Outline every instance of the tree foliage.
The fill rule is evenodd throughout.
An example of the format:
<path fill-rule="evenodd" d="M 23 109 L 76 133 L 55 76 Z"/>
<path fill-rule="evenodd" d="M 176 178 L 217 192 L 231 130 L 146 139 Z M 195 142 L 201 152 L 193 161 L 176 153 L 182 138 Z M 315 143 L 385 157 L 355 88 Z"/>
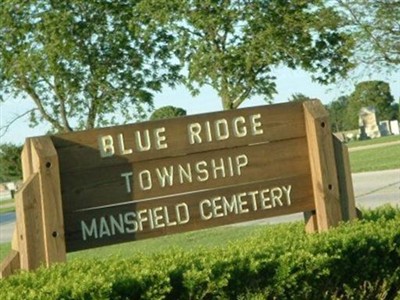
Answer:
<path fill-rule="evenodd" d="M 384 68 L 397 69 L 400 64 L 400 2 L 397 0 L 336 0 L 338 6 L 342 14 L 346 21 L 346 30 L 354 33 L 357 45 L 357 61 L 379 70 Z"/>
<path fill-rule="evenodd" d="M 144 2 L 142 8 L 154 22 L 174 33 L 176 39 L 172 46 L 175 54 L 187 69 L 186 83 L 194 95 L 200 86 L 208 85 L 218 92 L 224 109 L 235 109 L 246 99 L 255 95 L 260 95 L 269 101 L 275 92 L 275 79 L 272 68 L 283 65 L 293 69 L 301 68 L 314 74 L 314 79 L 321 83 L 333 82 L 337 76 L 345 75 L 352 66 L 348 61 L 351 55 L 352 43 L 351 37 L 340 30 L 340 18 L 333 9 L 325 6 L 324 1 L 316 0 L 311 1 L 297 0 L 276 0 L 266 1 L 260 0 L 244 1 L 208 0 L 150 0 Z"/>
<path fill-rule="evenodd" d="M 313 98 L 311 98 L 301 93 L 294 93 L 296 94 L 292 94 L 291 98 L 288 99 L 289 102 L 302 102 L 306 101 L 313 100 Z"/>
<path fill-rule="evenodd" d="M 150 120 L 154 120 L 167 119 L 181 116 L 185 116 L 187 114 L 185 109 L 184 111 L 184 109 L 172 106 L 165 106 L 158 109 L 156 109 L 152 114 L 151 113 Z"/>
<path fill-rule="evenodd" d="M 167 45 L 171 37 L 161 28 L 149 27 L 140 16 L 137 9 L 138 0 L 98 1 L 73 0 L 69 1 L 41 0 L 26 1 L 20 0 L 4 0 L 0 7 L 0 93 L 3 98 L 24 97 L 33 101 L 37 109 L 33 110 L 31 116 L 32 124 L 43 121 L 49 122 L 56 131 L 71 131 L 76 128 L 89 128 L 116 123 L 118 115 L 125 121 L 143 118 L 147 110 L 152 108 L 152 93 L 161 91 L 162 83 L 175 84 L 178 69 L 171 61 Z"/>
<path fill-rule="evenodd" d="M 349 124 L 347 117 L 347 109 L 349 100 L 349 96 L 342 96 L 338 98 L 339 99 L 333 101 L 326 106 L 327 109 L 329 113 L 329 116 L 332 129 L 334 132 L 338 132 L 348 130 L 354 129 L 357 127 L 352 127 L 352 124 Z"/>
<path fill-rule="evenodd" d="M 385 82 L 381 81 L 365 81 L 357 84 L 353 93 L 349 97 L 349 103 L 347 111 L 348 121 L 354 128 L 358 128 L 358 116 L 359 112 L 362 107 L 374 106 L 377 111 L 377 116 L 379 120 L 390 120 L 395 118 L 395 111 L 392 105 L 394 101 L 394 97 L 391 93 L 389 84 Z"/>
<path fill-rule="evenodd" d="M 22 179 L 21 154 L 22 150 L 22 146 L 18 146 L 10 143 L 0 144 L 0 182 L 4 182 L 13 181 L 17 180 Z"/>
<path fill-rule="evenodd" d="M 349 95 L 342 96 L 328 104 L 327 107 L 329 113 L 333 131 L 341 131 L 357 129 L 359 127 L 358 122 L 360 110 L 363 107 L 372 106 L 376 108 L 378 120 L 393 120 L 399 118 L 399 105 L 394 102 L 394 98 L 391 92 L 389 84 L 387 82 L 379 81 L 365 81 L 357 84 L 354 91 Z"/>

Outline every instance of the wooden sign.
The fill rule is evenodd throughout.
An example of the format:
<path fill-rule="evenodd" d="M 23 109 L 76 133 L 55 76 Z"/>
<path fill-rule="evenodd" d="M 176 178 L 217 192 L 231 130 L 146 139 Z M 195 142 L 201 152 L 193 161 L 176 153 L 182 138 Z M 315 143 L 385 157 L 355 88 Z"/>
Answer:
<path fill-rule="evenodd" d="M 17 232 L 11 256 L 8 260 L 16 264 L 12 257 L 18 256 L 20 268 L 31 269 L 44 262 L 48 265 L 57 261 L 64 261 L 67 252 L 170 234 L 300 212 L 305 212 L 307 231 L 322 231 L 339 223 L 344 213 L 350 219 L 353 215 L 347 208 L 354 199 L 340 200 L 340 189 L 351 195 L 351 182 L 343 177 L 350 178 L 349 169 L 337 164 L 327 114 L 318 100 L 302 103 L 292 103 L 264 106 L 106 128 L 31 139 L 27 140 L 22 158 L 25 184 L 17 201 Z M 343 150 L 340 146 L 336 152 L 341 152 L 340 163 L 347 162 L 343 157 Z M 14 269 L 9 261 L 5 270 Z"/>

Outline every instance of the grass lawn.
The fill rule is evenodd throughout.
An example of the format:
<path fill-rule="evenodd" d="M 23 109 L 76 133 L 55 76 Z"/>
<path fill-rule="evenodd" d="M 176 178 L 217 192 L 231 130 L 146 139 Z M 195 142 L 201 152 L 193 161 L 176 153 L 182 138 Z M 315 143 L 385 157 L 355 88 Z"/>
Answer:
<path fill-rule="evenodd" d="M 11 204 L 15 204 L 15 200 L 13 199 L 8 199 L 10 200 L 5 200 L 0 202 L 0 213 L 6 213 L 11 212 L 15 210 L 15 206 L 10 206 Z"/>
<path fill-rule="evenodd" d="M 373 145 L 383 143 L 387 143 L 391 142 L 400 141 L 400 136 L 387 136 L 383 137 L 374 139 L 359 141 L 354 141 L 347 143 L 347 146 L 350 148 L 358 147 L 362 146 Z"/>
<path fill-rule="evenodd" d="M 353 152 L 350 152 L 350 158 L 351 170 L 353 173 L 360 172 L 372 171 L 394 169 L 400 168 L 400 145 L 391 145 L 391 146 L 369 149 L 362 150 Z"/>
<path fill-rule="evenodd" d="M 5 258 L 8 254 L 11 248 L 11 243 L 0 243 L 0 263 L 2 262 L 3 258 Z"/>

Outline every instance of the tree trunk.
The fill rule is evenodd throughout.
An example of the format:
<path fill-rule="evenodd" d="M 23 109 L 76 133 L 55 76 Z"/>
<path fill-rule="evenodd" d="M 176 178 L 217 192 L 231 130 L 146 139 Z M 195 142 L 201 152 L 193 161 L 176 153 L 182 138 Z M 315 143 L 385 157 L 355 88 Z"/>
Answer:
<path fill-rule="evenodd" d="M 234 109 L 233 103 L 229 97 L 222 97 L 222 101 L 223 109 L 226 110 L 230 110 Z"/>

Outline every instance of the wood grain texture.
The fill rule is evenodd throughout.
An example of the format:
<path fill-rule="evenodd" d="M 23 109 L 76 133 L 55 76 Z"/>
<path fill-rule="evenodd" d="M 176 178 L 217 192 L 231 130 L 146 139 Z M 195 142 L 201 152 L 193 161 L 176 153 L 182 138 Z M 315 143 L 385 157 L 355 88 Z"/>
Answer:
<path fill-rule="evenodd" d="M 21 156 L 22 169 L 23 177 L 23 181 L 25 181 L 29 178 L 32 173 L 33 175 L 33 169 L 31 157 L 32 157 L 31 148 L 31 144 L 29 139 L 28 138 L 24 144 Z"/>
<path fill-rule="evenodd" d="M 114 206 L 76 212 L 66 214 L 65 219 L 69 225 L 66 229 L 66 243 L 68 252 L 102 246 L 189 231 L 277 216 L 316 209 L 312 198 L 312 186 L 310 176 L 289 176 L 283 178 L 203 191 L 176 196 L 170 196 L 152 200 L 127 203 Z M 140 229 L 139 220 L 143 221 Z M 288 193 L 290 197 L 290 204 L 287 197 Z"/>
<path fill-rule="evenodd" d="M 20 257 L 19 252 L 15 250 L 11 250 L 10 252 L 0 265 L 0 279 L 5 278 L 13 274 L 19 269 L 20 269 Z"/>
<path fill-rule="evenodd" d="M 31 138 L 25 151 L 28 158 L 25 169 L 29 172 L 38 172 L 38 183 L 46 264 L 65 261 L 67 252 L 182 232 L 300 212 L 306 212 L 306 231 L 325 230 L 337 224 L 341 218 L 338 178 L 328 116 L 321 103 L 317 101 L 309 101 L 305 103 L 290 103 L 257 107 L 113 127 L 46 137 Z"/>
<path fill-rule="evenodd" d="M 61 175 L 61 182 L 64 213 L 68 213 L 75 210 L 129 201 L 196 191 L 257 181 L 278 178 L 290 175 L 310 174 L 310 171 L 306 140 L 301 138 L 271 143 L 239 147 L 228 150 L 210 151 L 177 157 L 134 163 L 124 163 L 111 167 L 105 167 L 78 172 L 69 173 Z M 207 163 L 207 167 L 202 166 L 203 170 L 207 170 L 208 179 L 204 181 L 204 173 L 196 172 L 197 163 Z M 190 170 L 191 177 L 189 181 L 181 169 Z M 126 179 L 128 179 L 131 187 L 131 192 L 127 192 L 127 186 Z M 120 174 L 133 173 L 129 178 L 123 178 Z M 160 179 L 166 177 L 173 179 L 164 181 Z M 219 169 L 213 168 L 212 163 L 218 165 Z M 140 174 L 145 174 L 143 180 Z M 150 174 L 152 180 L 147 180 Z M 166 172 L 172 176 L 165 176 Z M 145 189 L 151 185 L 151 189 Z M 141 180 L 145 181 L 141 185 Z M 237 161 L 243 166 L 238 165 Z"/>
<path fill-rule="evenodd" d="M 309 152 L 311 173 L 312 177 L 315 203 L 316 209 L 316 216 L 318 227 L 318 231 L 323 231 L 327 230 L 331 227 L 337 225 L 342 218 L 339 195 L 339 188 L 335 160 L 335 156 L 333 148 L 332 135 L 329 122 L 328 115 L 322 104 L 318 101 L 307 101 L 303 103 L 304 109 L 305 122 Z"/>
<path fill-rule="evenodd" d="M 347 147 L 337 135 L 332 135 L 335 154 L 335 158 L 338 175 L 339 190 L 342 213 L 343 221 L 349 221 L 357 218 L 357 215 L 355 201 L 353 185 L 351 174 L 351 170 L 348 149 Z"/>
<path fill-rule="evenodd" d="M 256 107 L 177 118 L 173 119 L 139 123 L 65 134 L 52 136 L 53 143 L 58 152 L 61 172 L 64 173 L 121 164 L 122 160 L 129 163 L 164 158 L 168 158 L 213 150 L 226 149 L 258 143 L 263 143 L 301 137 L 305 135 L 302 107 L 297 103 Z M 210 143 L 203 135 L 203 143 L 190 144 L 188 137 L 188 125 L 194 123 L 203 124 L 203 132 L 206 128 L 205 123 L 213 124 L 218 120 L 225 119 L 231 125 L 233 119 L 241 116 L 249 124 L 249 116 L 260 114 L 262 135 L 251 135 L 251 129 L 247 128 L 247 136 L 237 137 L 231 132 L 228 139 L 218 141 L 214 139 Z M 111 135 L 117 148 L 117 138 L 119 134 L 124 135 L 124 147 L 134 149 L 136 144 L 133 136 L 136 131 L 143 132 L 147 129 L 151 132 L 160 127 L 165 128 L 165 135 L 168 148 L 157 150 L 153 147 L 148 151 L 139 152 L 135 151 L 129 155 L 118 155 L 103 158 L 100 156 L 98 139 L 102 136 Z"/>
<path fill-rule="evenodd" d="M 43 231 L 43 224 L 40 198 L 39 173 L 35 173 L 30 176 L 16 195 L 16 221 L 18 236 L 17 234 L 18 250 L 20 254 L 21 269 L 28 270 L 32 270 L 37 268 L 45 262 L 45 253 Z"/>
<path fill-rule="evenodd" d="M 46 136 L 31 139 L 32 159 L 33 169 L 39 173 L 40 196 L 44 237 L 44 243 L 46 259 L 47 266 L 57 262 L 65 262 L 66 258 L 62 204 L 60 185 L 58 158 L 57 153 L 50 138 Z"/>

